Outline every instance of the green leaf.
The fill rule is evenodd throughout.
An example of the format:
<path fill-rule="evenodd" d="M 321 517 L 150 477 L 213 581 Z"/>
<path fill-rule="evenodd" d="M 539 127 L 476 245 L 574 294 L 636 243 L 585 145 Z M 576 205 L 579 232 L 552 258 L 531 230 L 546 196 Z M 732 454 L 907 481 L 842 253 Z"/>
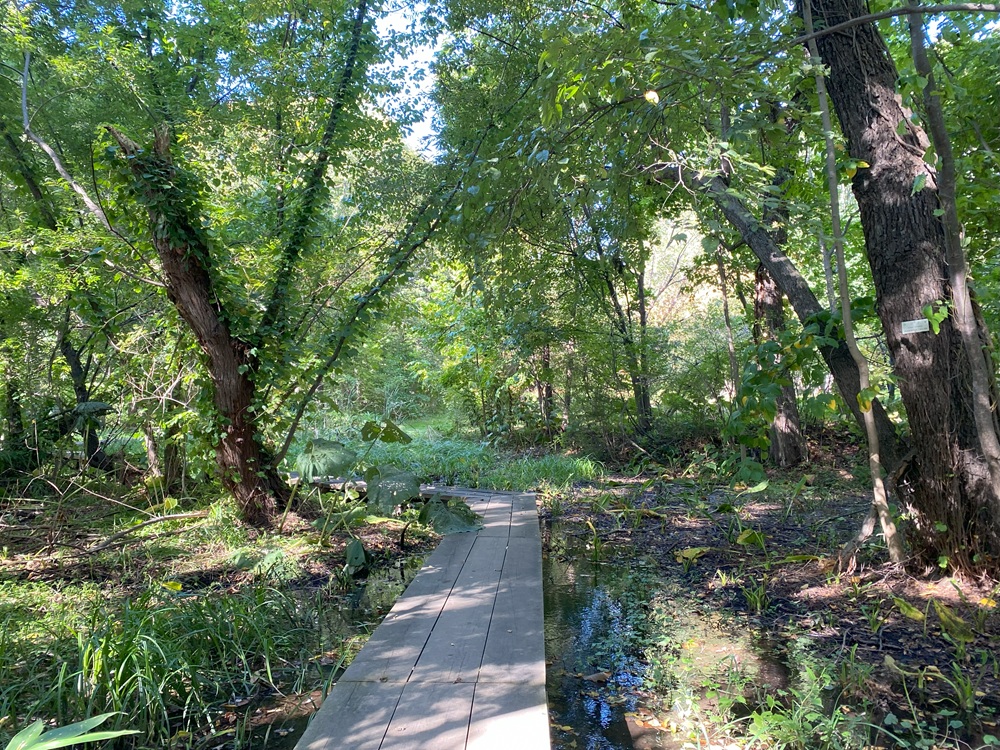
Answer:
<path fill-rule="evenodd" d="M 339 442 L 316 438 L 309 442 L 296 459 L 295 467 L 305 481 L 309 482 L 318 476 L 336 476 L 343 475 L 357 463 L 357 454 Z"/>
<path fill-rule="evenodd" d="M 350 542 L 345 550 L 345 563 L 348 570 L 351 574 L 366 567 L 367 563 L 367 555 L 361 540 L 355 538 Z"/>
<path fill-rule="evenodd" d="M 692 547 L 678 550 L 674 554 L 676 561 L 680 563 L 688 562 L 689 563 L 697 560 L 712 549 L 709 547 Z"/>
<path fill-rule="evenodd" d="M 753 529 L 744 529 L 739 535 L 736 540 L 736 543 L 745 546 L 756 546 L 763 549 L 765 542 L 765 537 L 761 532 Z"/>
<path fill-rule="evenodd" d="M 414 474 L 390 466 L 379 469 L 375 475 L 368 483 L 368 503 L 373 506 L 383 515 L 391 515 L 396 507 L 420 495 L 420 482 Z"/>
<path fill-rule="evenodd" d="M 911 195 L 914 195 L 924 189 L 927 181 L 927 173 L 919 173 L 914 179 L 911 189 Z"/>
<path fill-rule="evenodd" d="M 474 531 L 482 527 L 481 518 L 461 499 L 453 498 L 446 502 L 440 495 L 435 495 L 422 508 L 418 518 L 421 523 L 431 526 L 438 533 L 444 535 Z"/>
<path fill-rule="evenodd" d="M 363 440 L 368 441 L 378 440 L 384 443 L 392 443 L 409 444 L 413 439 L 407 434 L 397 425 L 389 420 L 385 420 L 382 424 L 372 421 L 368 421 L 363 425 L 361 433 Z"/>
<path fill-rule="evenodd" d="M 6 747 L 6 750 L 52 750 L 77 744 L 107 740 L 131 734 L 139 734 L 138 730 L 119 730 L 90 733 L 91 730 L 105 721 L 116 713 L 106 713 L 41 734 L 45 726 L 42 721 L 37 721 L 13 737 Z"/>
<path fill-rule="evenodd" d="M 903 599 L 897 597 L 893 597 L 893 601 L 896 607 L 904 617 L 920 622 L 925 620 L 925 616 L 923 612 L 912 605 Z"/>
<path fill-rule="evenodd" d="M 970 626 L 961 618 L 952 611 L 950 607 L 941 603 L 933 598 L 932 603 L 937 614 L 943 630 L 952 640 L 961 643 L 970 643 L 976 638 Z"/>
<path fill-rule="evenodd" d="M 34 745 L 34 741 L 41 735 L 44 729 L 44 723 L 40 720 L 30 725 L 14 736 L 7 746 L 6 750 L 25 750 Z"/>
<path fill-rule="evenodd" d="M 795 554 L 789 555 L 773 563 L 775 564 L 800 563 L 819 561 L 821 559 L 819 556 L 808 554 Z"/>

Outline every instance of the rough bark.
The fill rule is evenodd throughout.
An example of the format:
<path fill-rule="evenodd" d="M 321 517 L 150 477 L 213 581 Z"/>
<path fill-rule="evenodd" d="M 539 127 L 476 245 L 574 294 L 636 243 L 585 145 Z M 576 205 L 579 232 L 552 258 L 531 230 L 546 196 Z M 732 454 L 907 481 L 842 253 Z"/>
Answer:
<path fill-rule="evenodd" d="M 816 40 L 823 63 L 829 69 L 828 88 L 852 158 L 872 165 L 858 171 L 852 182 L 865 236 L 866 251 L 877 294 L 877 308 L 895 364 L 895 371 L 910 424 L 914 456 L 900 483 L 912 508 L 911 546 L 926 563 L 936 564 L 943 558 L 958 570 L 995 569 L 1000 558 L 1000 505 L 977 433 L 968 353 L 950 318 L 942 322 L 939 333 L 901 334 L 902 321 L 923 318 L 922 307 L 953 299 L 946 259 L 945 229 L 941 220 L 934 171 L 922 158 L 930 142 L 895 93 L 897 70 L 877 29 L 871 24 L 857 26 L 846 33 L 825 35 Z M 812 4 L 818 27 L 828 27 L 865 14 L 861 0 L 818 0 Z M 980 321 L 977 330 L 983 342 L 991 341 Z M 926 181 L 922 189 L 914 190 L 919 176 Z"/>
<path fill-rule="evenodd" d="M 244 521 L 257 526 L 267 526 L 275 514 L 276 496 L 286 492 L 284 484 L 262 450 L 259 433 L 252 410 L 256 386 L 250 375 L 250 347 L 231 333 L 212 279 L 210 250 L 197 217 L 190 215 L 192 199 L 183 189 L 183 179 L 170 158 L 168 131 L 158 129 L 152 153 L 142 152 L 136 144 L 114 129 L 108 128 L 126 156 L 139 191 L 137 198 L 146 206 L 155 249 L 160 261 L 169 299 L 192 331 L 203 353 L 213 388 L 213 403 L 220 419 L 216 457 L 223 485 L 235 498 Z"/>
<path fill-rule="evenodd" d="M 826 170 L 832 232 L 838 266 L 838 288 L 845 341 L 858 368 L 862 392 L 870 391 L 871 385 L 867 359 L 859 349 L 853 330 L 849 284 L 847 273 L 844 241 L 839 206 L 840 202 L 836 151 L 825 76 L 819 67 L 820 63 L 815 40 L 808 42 L 810 59 L 816 67 L 815 78 L 825 142 Z M 903 563 L 905 551 L 890 509 L 883 474 L 877 430 L 870 409 L 864 409 L 864 423 L 868 445 L 869 469 L 873 492 L 872 514 L 878 517 L 892 563 Z M 813 30 L 813 25 L 810 0 L 803 0 L 803 13 L 807 32 Z M 849 566 L 853 569 L 855 546 L 849 545 Z M 867 518 L 861 530 L 863 535 L 868 527 Z M 863 541 L 865 537 L 859 534 L 858 541 Z"/>
<path fill-rule="evenodd" d="M 792 384 L 782 385 L 776 400 L 776 413 L 770 429 L 770 445 L 769 458 L 776 466 L 784 468 L 796 465 L 805 458 L 805 443 L 801 430 L 795 390 Z M 758 340 L 775 339 L 785 327 L 785 321 L 782 295 L 778 286 L 762 264 L 758 264 L 755 274 L 754 314 L 759 326 Z M 790 374 L 783 368 L 781 376 L 790 380 Z"/>

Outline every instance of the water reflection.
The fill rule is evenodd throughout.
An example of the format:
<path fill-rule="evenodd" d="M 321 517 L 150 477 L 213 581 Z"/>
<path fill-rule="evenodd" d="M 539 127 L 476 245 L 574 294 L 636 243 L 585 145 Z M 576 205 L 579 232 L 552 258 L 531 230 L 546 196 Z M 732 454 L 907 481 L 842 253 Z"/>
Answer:
<path fill-rule="evenodd" d="M 636 624 L 641 622 L 643 602 L 649 595 L 650 576 L 642 575 L 643 563 L 638 561 L 629 569 L 595 560 L 583 542 L 563 532 L 557 525 L 549 538 L 548 553 L 543 561 L 548 700 L 553 722 L 553 748 L 573 748 L 588 750 L 632 750 L 635 746 L 625 715 L 641 708 L 645 667 L 638 658 L 637 645 L 642 640 Z"/>

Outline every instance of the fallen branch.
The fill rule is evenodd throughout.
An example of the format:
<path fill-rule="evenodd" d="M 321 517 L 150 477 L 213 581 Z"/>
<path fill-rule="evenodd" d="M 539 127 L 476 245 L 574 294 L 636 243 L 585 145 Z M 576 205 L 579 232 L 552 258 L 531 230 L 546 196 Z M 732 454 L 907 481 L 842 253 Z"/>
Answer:
<path fill-rule="evenodd" d="M 99 545 L 83 551 L 80 555 L 93 554 L 103 550 L 113 545 L 116 541 L 141 529 L 160 522 L 198 518 L 204 518 L 208 516 L 209 511 L 197 511 L 191 512 L 166 515 L 152 518 L 130 527 L 113 535 Z"/>

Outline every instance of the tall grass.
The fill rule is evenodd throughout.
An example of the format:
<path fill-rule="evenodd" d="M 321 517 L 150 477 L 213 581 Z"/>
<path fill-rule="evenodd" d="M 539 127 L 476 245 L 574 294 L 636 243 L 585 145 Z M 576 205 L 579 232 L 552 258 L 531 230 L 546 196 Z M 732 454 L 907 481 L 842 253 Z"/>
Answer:
<path fill-rule="evenodd" d="M 340 648 L 346 636 L 318 626 L 325 603 L 318 594 L 313 602 L 282 592 L 262 581 L 238 593 L 213 592 L 187 597 L 157 586 L 113 609 L 96 601 L 84 626 L 72 625 L 41 638 L 15 614 L 9 613 L 0 640 L 0 713 L 5 729 L 23 726 L 37 718 L 54 719 L 62 725 L 104 712 L 119 712 L 113 728 L 141 729 L 137 739 L 145 747 L 186 746 L 177 740 L 207 729 L 227 703 L 240 702 L 278 690 L 291 694 L 312 688 L 323 682 L 323 673 L 314 658 L 328 649 Z M 336 642 L 321 642 L 325 635 Z"/>
<path fill-rule="evenodd" d="M 557 453 L 551 453 L 538 456 L 518 456 L 501 451 L 485 442 L 431 437 L 415 437 L 410 444 L 354 444 L 355 449 L 363 455 L 366 462 L 380 465 L 391 464 L 412 472 L 423 481 L 510 490 L 565 489 L 574 481 L 595 479 L 603 473 L 602 464 L 588 457 Z"/>

